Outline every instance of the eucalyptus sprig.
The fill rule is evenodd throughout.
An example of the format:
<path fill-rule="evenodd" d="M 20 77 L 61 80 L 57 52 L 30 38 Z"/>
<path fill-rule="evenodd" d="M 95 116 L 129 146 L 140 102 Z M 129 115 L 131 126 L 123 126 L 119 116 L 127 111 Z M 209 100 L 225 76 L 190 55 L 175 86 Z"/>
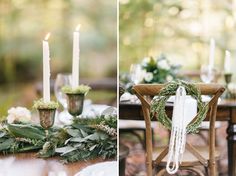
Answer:
<path fill-rule="evenodd" d="M 79 85 L 78 87 L 74 88 L 73 88 L 70 86 L 66 86 L 62 87 L 62 92 L 66 94 L 82 94 L 86 95 L 89 91 L 89 90 L 92 88 L 86 85 Z"/>
<path fill-rule="evenodd" d="M 55 101 L 45 102 L 44 103 L 43 99 L 38 99 L 40 100 L 34 101 L 34 103 L 33 108 L 36 109 L 57 109 L 59 107 L 59 103 Z"/>

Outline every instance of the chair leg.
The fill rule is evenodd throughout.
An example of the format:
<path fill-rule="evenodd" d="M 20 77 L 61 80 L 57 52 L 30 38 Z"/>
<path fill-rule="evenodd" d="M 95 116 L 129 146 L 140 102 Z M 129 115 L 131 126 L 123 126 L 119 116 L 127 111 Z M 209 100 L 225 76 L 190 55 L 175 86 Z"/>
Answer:
<path fill-rule="evenodd" d="M 215 163 L 211 163 L 213 164 L 210 164 L 209 171 L 209 175 L 212 176 L 217 176 L 216 170 L 216 166 Z"/>
<path fill-rule="evenodd" d="M 145 133 L 146 135 L 146 131 L 145 128 L 143 132 L 144 140 L 144 146 L 143 144 L 145 151 L 146 149 L 146 137 Z M 152 131 L 152 145 L 155 146 L 155 144 L 154 141 L 155 143 L 154 136 L 154 129 L 150 130 Z"/>

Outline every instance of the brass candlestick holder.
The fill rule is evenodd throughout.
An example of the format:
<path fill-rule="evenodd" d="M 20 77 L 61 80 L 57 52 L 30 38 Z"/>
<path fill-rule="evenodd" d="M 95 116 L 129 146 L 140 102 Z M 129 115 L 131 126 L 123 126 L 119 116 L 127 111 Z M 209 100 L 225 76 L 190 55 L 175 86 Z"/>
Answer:
<path fill-rule="evenodd" d="M 84 99 L 85 95 L 84 94 L 72 93 L 66 93 L 67 97 L 68 111 L 71 115 L 75 118 L 81 114 L 83 110 Z"/>
<path fill-rule="evenodd" d="M 226 85 L 226 89 L 224 97 L 226 99 L 231 99 L 232 97 L 232 95 L 229 89 L 229 84 L 231 83 L 232 79 L 232 73 L 225 73 L 224 76 L 225 81 Z"/>

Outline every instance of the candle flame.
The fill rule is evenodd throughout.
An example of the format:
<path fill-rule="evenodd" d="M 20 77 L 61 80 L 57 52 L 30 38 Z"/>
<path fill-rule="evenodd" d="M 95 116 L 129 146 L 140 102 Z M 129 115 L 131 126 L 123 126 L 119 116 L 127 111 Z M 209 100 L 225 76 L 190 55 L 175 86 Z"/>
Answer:
<path fill-rule="evenodd" d="M 214 38 L 211 38 L 210 41 L 211 43 L 215 44 L 215 42 Z"/>
<path fill-rule="evenodd" d="M 48 33 L 45 37 L 45 38 L 43 39 L 47 41 L 49 38 L 51 34 L 52 33 Z"/>
<path fill-rule="evenodd" d="M 225 52 L 226 55 L 230 56 L 230 53 L 227 49 Z"/>
<path fill-rule="evenodd" d="M 81 26 L 81 24 L 78 24 L 76 27 L 76 31 L 80 31 L 79 30 Z"/>

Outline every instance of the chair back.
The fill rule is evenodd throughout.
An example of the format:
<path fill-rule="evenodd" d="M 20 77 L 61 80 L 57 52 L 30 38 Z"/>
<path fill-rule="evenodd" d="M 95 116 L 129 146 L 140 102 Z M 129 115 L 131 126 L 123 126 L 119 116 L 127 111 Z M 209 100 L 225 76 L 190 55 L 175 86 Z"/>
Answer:
<path fill-rule="evenodd" d="M 165 85 L 166 84 L 140 84 L 134 86 L 133 89 L 134 92 L 140 100 L 142 105 L 143 114 L 145 122 L 146 128 L 146 158 L 147 174 L 148 176 L 152 176 L 152 172 L 153 168 L 152 167 L 154 161 L 156 163 L 154 164 L 159 164 L 164 157 L 165 157 L 168 152 L 168 146 L 153 162 L 152 157 L 153 150 L 152 139 L 152 133 L 151 122 L 150 111 L 151 101 L 150 97 L 153 97 L 159 94 L 161 90 Z M 217 106 L 218 98 L 221 96 L 225 89 L 224 87 L 218 84 L 195 84 L 195 85 L 200 91 L 202 96 L 203 95 L 210 95 L 211 97 L 210 101 L 208 103 L 208 110 L 207 117 L 203 120 L 210 121 L 209 144 L 209 163 L 201 156 L 197 152 L 194 147 L 188 144 L 187 143 L 186 148 L 190 149 L 194 155 L 198 158 L 203 165 L 211 167 L 215 170 L 215 126 Z M 216 175 L 213 172 L 212 175 Z"/>

